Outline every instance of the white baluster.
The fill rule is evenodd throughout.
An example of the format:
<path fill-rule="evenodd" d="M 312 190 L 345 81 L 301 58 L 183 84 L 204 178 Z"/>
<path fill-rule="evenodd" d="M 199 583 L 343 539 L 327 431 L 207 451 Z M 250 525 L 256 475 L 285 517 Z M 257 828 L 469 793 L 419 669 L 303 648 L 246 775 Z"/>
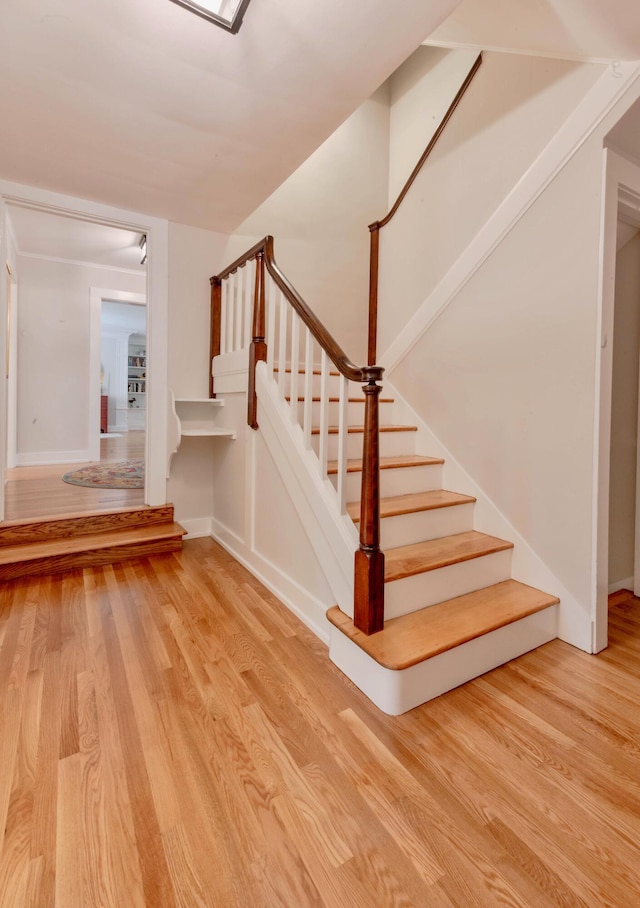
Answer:
<path fill-rule="evenodd" d="M 291 316 L 292 320 L 291 329 L 291 372 L 290 395 L 290 411 L 291 421 L 295 423 L 298 422 L 298 407 L 299 365 L 299 337 L 300 319 L 295 311 L 291 308 Z"/>
<path fill-rule="evenodd" d="M 349 381 L 341 375 L 340 380 L 339 403 L 338 426 L 338 460 L 337 489 L 340 514 L 346 514 L 346 486 L 347 464 L 348 420 L 348 411 Z"/>
<path fill-rule="evenodd" d="M 265 292 L 265 296 L 267 311 L 266 315 L 267 333 L 266 339 L 267 347 L 267 365 L 269 373 L 273 374 L 275 362 L 276 350 L 275 319 L 276 321 L 276 285 L 267 273 L 265 279 L 266 283 Z"/>
<path fill-rule="evenodd" d="M 319 462 L 320 474 L 322 478 L 326 477 L 327 473 L 329 434 L 328 436 L 329 420 L 329 359 L 323 348 L 321 354 L 320 400 L 319 446 Z"/>
<path fill-rule="evenodd" d="M 279 327 L 278 350 L 278 383 L 281 396 L 285 397 L 287 384 L 286 380 L 287 376 L 286 368 L 287 334 L 287 324 L 289 304 L 279 291 Z"/>
<path fill-rule="evenodd" d="M 305 445 L 307 449 L 311 448 L 311 434 L 313 410 L 313 352 L 314 344 L 313 337 L 309 329 L 305 325 L 306 335 L 304 361 L 304 403 L 303 426 Z"/>
<path fill-rule="evenodd" d="M 236 301 L 236 294 L 237 272 L 235 272 L 230 276 L 229 283 L 227 327 L 227 350 L 232 353 L 235 350 L 234 343 L 234 328 Z"/>
<path fill-rule="evenodd" d="M 253 298 L 253 289 L 255 285 L 255 259 L 252 263 L 248 263 L 244 269 L 245 273 L 243 290 L 244 298 L 244 306 L 243 349 L 250 345 L 252 338 L 252 320 Z"/>
<path fill-rule="evenodd" d="M 239 267 L 237 275 L 236 309 L 234 323 L 234 347 L 236 351 L 242 349 L 243 343 L 243 337 L 242 337 L 244 318 L 244 285 L 246 265 Z"/>
<path fill-rule="evenodd" d="M 228 278 L 222 281 L 221 294 L 221 318 L 220 341 L 220 351 L 222 355 L 228 352 L 227 345 L 227 332 L 228 310 L 229 283 Z"/>

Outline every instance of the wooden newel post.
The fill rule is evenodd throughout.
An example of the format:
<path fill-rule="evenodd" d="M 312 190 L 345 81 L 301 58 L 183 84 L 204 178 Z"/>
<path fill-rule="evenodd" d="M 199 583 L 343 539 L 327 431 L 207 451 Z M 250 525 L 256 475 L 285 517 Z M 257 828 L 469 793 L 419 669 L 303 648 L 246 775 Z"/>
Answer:
<path fill-rule="evenodd" d="M 359 550 L 355 554 L 354 603 L 354 625 L 365 634 L 369 635 L 382 629 L 384 624 L 384 555 L 380 548 L 380 488 L 379 465 L 379 422 L 378 399 L 382 388 L 373 379 L 363 388 L 365 395 L 365 413 Z"/>
<path fill-rule="evenodd" d="M 214 357 L 220 355 L 221 335 L 221 280 L 215 277 L 210 278 L 211 290 L 211 310 L 210 333 L 210 351 L 209 374 L 209 397 L 214 399 L 215 395 L 212 369 Z"/>
<path fill-rule="evenodd" d="M 370 265 L 369 288 L 369 313 L 368 336 L 368 365 L 375 365 L 377 353 L 377 325 L 378 291 L 379 249 L 379 238 L 380 222 L 369 225 L 370 235 Z"/>
<path fill-rule="evenodd" d="M 257 414 L 257 403 L 255 374 L 256 366 L 259 361 L 266 361 L 267 355 L 267 347 L 265 341 L 265 297 L 264 264 L 264 251 L 260 250 L 256 255 L 256 270 L 253 313 L 252 343 L 250 347 L 249 362 L 248 391 L 248 425 L 254 429 L 258 429 Z"/>

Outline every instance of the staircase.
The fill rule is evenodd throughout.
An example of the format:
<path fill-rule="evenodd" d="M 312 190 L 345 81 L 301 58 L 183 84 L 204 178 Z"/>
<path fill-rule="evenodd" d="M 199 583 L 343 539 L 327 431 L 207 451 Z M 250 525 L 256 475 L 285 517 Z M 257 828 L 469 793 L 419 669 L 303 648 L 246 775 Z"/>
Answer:
<path fill-rule="evenodd" d="M 383 368 L 375 365 L 356 366 L 322 325 L 279 268 L 273 254 L 273 237 L 266 237 L 212 280 L 212 354 L 214 384 L 221 374 L 219 357 L 230 355 L 233 369 L 242 355 L 248 371 L 247 422 L 252 429 L 260 429 L 303 525 L 307 526 L 337 604 L 326 613 L 330 626 L 330 658 L 381 710 L 398 715 L 557 637 L 559 599 L 511 578 L 513 542 L 485 534 L 475 527 L 473 496 L 442 487 L 443 460 L 419 449 L 417 426 L 400 424 L 394 418 L 394 400 L 381 396 Z"/>
<path fill-rule="evenodd" d="M 24 576 L 66 571 L 89 566 L 108 564 L 156 553 L 181 550 L 184 529 L 173 520 L 173 505 L 155 507 L 125 508 L 110 512 L 65 516 L 35 521 L 28 520 L 3 523 L 0 527 L 0 580 L 12 580 Z"/>
<path fill-rule="evenodd" d="M 331 624 L 330 657 L 383 711 L 397 715 L 556 637 L 558 598 L 511 579 L 511 542 L 474 530 L 474 497 L 441 488 L 444 460 L 415 453 L 416 427 L 393 425 L 390 399 L 381 411 L 380 441 L 381 455 L 381 546 L 385 555 L 385 629 L 371 635 L 363 634 L 337 605 L 326 613 Z M 347 512 L 357 526 L 360 518 L 361 459 L 352 458 L 347 464 Z M 361 425 L 349 426 L 349 439 L 363 436 Z M 337 462 L 328 463 L 329 476 L 337 475 Z M 355 394 L 350 394 L 352 415 L 354 411 Z"/>

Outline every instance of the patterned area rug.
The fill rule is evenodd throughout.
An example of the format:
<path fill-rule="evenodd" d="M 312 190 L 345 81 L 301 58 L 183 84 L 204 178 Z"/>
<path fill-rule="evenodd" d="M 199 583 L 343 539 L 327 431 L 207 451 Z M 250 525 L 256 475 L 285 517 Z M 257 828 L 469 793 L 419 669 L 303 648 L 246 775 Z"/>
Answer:
<path fill-rule="evenodd" d="M 144 459 L 115 463 L 93 464 L 64 474 L 62 478 L 65 482 L 74 485 L 92 488 L 125 489 L 144 489 Z"/>

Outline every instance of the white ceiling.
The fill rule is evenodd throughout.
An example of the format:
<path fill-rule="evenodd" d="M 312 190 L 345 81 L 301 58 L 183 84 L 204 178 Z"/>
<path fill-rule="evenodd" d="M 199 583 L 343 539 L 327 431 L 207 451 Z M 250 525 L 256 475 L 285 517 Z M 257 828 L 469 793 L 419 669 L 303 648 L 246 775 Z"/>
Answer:
<path fill-rule="evenodd" d="M 568 59 L 607 60 L 640 60 L 640 2 L 636 0 L 534 0 L 463 0 L 454 12 L 429 38 L 429 43 L 441 43 L 448 46 L 463 45 L 555 56 Z"/>
<path fill-rule="evenodd" d="M 459 0 L 303 0 L 252 0 L 239 35 L 231 35 L 168 0 L 3 0 L 0 39 L 0 115 L 3 137 L 0 143 L 0 177 L 228 233 L 241 223 L 423 40 L 450 45 L 464 44 L 584 59 L 640 59 L 640 2 L 636 0 Z M 77 259 L 102 261 L 106 239 L 83 237 L 69 242 L 94 245 Z M 624 143 L 640 142 L 635 116 Z M 118 240 L 123 255 L 136 244 L 130 236 Z M 62 257 L 75 258 L 68 248 Z"/>
<path fill-rule="evenodd" d="M 184 223 L 227 232 L 243 221 L 337 126 L 394 71 L 455 6 L 458 0 L 402 0 L 401 8 L 388 0 L 252 0 L 239 33 L 234 36 L 168 0 L 3 0 L 0 39 L 0 115 L 3 137 L 0 147 L 0 177 L 111 204 Z"/>
<path fill-rule="evenodd" d="M 140 233 L 62 216 L 9 204 L 8 209 L 9 218 L 19 254 L 94 264 L 98 266 L 145 272 L 147 268 L 141 264 Z"/>

